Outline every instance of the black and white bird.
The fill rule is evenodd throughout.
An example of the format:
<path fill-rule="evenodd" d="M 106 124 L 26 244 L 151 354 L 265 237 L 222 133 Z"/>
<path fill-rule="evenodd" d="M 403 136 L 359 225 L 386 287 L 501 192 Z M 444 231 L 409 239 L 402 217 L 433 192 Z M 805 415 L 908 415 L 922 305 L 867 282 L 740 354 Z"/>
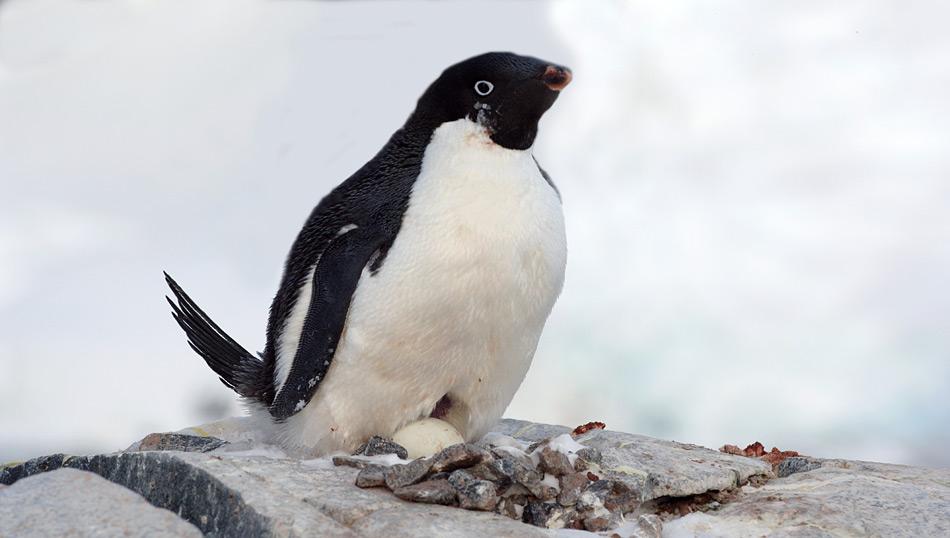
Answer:
<path fill-rule="evenodd" d="M 322 199 L 312 212 L 291 248 L 278 292 L 271 305 L 266 346 L 256 357 L 224 333 L 166 273 L 166 280 L 178 302 L 168 300 L 192 347 L 222 379 L 250 405 L 252 415 L 266 418 L 273 442 L 296 452 L 314 455 L 353 449 L 372 435 L 388 436 L 416 420 L 434 416 L 451 424 L 467 440 L 479 439 L 500 418 L 527 373 L 545 322 L 562 288 L 566 261 L 565 228 L 559 193 L 532 153 L 540 119 L 572 78 L 570 69 L 531 57 L 497 52 L 476 56 L 449 67 L 425 90 L 412 114 L 374 157 Z"/>

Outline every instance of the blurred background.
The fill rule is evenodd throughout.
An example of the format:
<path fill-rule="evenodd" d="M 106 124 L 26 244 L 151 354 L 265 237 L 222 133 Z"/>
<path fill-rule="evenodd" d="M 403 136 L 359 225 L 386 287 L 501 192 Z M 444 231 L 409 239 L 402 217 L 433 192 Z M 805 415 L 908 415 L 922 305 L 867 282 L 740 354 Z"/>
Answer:
<path fill-rule="evenodd" d="M 267 312 L 288 247 L 314 204 L 373 155 L 411 111 L 419 94 L 446 66 L 480 52 L 507 49 L 570 65 L 576 78 L 543 121 L 534 153 L 563 192 L 570 249 L 566 286 L 543 337 L 532 368 L 507 416 L 569 425 L 602 419 L 610 428 L 711 446 L 760 442 L 813 455 L 950 467 L 950 278 L 950 34 L 944 29 L 950 7 L 934 2 L 545 2 L 87 1 L 6 0 L 0 3 L 0 462 L 55 452 L 119 450 L 149 432 L 173 430 L 241 412 L 230 392 L 188 347 L 169 313 L 161 270 L 168 270 L 233 337 L 250 349 L 262 348 Z"/>

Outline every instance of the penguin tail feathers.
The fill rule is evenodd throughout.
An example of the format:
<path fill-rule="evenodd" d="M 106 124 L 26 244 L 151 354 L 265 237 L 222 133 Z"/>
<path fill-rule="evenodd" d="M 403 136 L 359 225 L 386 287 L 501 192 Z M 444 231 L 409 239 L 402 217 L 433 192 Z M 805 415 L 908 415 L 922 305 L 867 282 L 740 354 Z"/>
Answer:
<path fill-rule="evenodd" d="M 239 345 L 205 314 L 173 279 L 165 272 L 165 279 L 178 303 L 165 296 L 173 311 L 173 317 L 186 334 L 191 348 L 202 357 L 211 369 L 219 376 L 222 383 L 243 397 L 264 400 L 268 384 L 266 378 L 264 362 Z"/>

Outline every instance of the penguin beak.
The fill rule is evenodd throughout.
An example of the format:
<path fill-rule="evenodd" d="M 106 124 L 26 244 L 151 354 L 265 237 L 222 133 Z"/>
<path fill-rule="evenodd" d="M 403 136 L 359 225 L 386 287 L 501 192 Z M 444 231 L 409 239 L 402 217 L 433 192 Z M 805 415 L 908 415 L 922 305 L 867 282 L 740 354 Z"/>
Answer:
<path fill-rule="evenodd" d="M 548 65 L 541 77 L 542 82 L 550 89 L 554 91 L 559 91 L 566 87 L 572 80 L 572 73 L 569 68 L 553 65 Z"/>

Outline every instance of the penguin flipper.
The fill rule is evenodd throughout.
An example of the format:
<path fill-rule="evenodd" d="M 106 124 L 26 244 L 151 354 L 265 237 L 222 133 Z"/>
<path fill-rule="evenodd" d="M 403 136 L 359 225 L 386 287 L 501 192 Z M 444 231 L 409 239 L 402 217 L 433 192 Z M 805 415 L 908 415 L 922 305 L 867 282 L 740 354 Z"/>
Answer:
<path fill-rule="evenodd" d="M 270 413 L 277 420 L 286 419 L 298 412 L 309 402 L 329 368 L 345 324 L 352 296 L 356 289 L 364 268 L 369 264 L 376 253 L 385 247 L 389 240 L 384 233 L 368 228 L 357 227 L 333 239 L 321 255 L 313 274 L 313 283 L 309 307 L 289 374 L 270 407 Z"/>
<path fill-rule="evenodd" d="M 229 336 L 199 308 L 170 275 L 164 273 L 167 284 L 175 296 L 178 304 L 165 296 L 173 311 L 173 317 L 186 334 L 191 348 L 202 357 L 225 385 L 244 397 L 263 400 L 268 386 L 264 372 L 264 363 L 237 343 Z"/>

